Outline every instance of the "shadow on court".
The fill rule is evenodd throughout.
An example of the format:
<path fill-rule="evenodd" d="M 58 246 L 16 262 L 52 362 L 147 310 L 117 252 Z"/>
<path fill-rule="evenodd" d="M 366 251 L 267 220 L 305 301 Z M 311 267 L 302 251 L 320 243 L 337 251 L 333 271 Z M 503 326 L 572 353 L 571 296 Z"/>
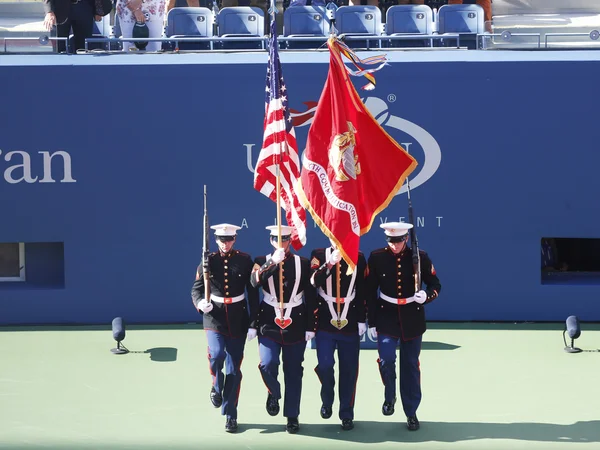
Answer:
<path fill-rule="evenodd" d="M 177 360 L 177 348 L 169 347 L 155 347 L 157 348 L 152 348 L 142 351 L 131 350 L 128 354 L 134 355 L 135 354 L 150 354 L 150 360 L 158 362 L 173 362 Z M 127 355 L 123 355 L 122 357 L 127 357 Z"/>
<path fill-rule="evenodd" d="M 460 348 L 460 346 L 443 342 L 429 341 L 423 341 L 422 344 L 422 350 L 454 350 Z"/>
<path fill-rule="evenodd" d="M 367 421 L 356 421 L 354 430 L 348 431 L 342 431 L 338 420 L 331 420 L 326 424 L 301 424 L 300 434 L 318 438 L 369 444 L 375 443 L 394 442 L 416 443 L 421 442 L 449 442 L 470 441 L 480 439 L 501 439 L 546 442 L 585 443 L 600 442 L 600 420 L 579 422 L 567 425 L 538 423 L 477 423 L 459 422 L 455 423 L 445 422 L 421 422 L 421 430 L 414 432 L 408 431 L 404 422 L 398 423 Z M 249 430 L 254 429 L 266 434 L 285 433 L 283 417 L 281 425 L 248 424 L 240 423 L 239 433 Z"/>

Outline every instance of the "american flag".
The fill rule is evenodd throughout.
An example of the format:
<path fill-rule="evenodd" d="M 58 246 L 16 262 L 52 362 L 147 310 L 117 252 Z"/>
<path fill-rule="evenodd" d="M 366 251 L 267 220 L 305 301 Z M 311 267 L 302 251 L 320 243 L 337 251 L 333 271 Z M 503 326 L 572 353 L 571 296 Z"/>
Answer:
<path fill-rule="evenodd" d="M 254 188 L 277 203 L 276 177 L 278 166 L 280 171 L 281 205 L 285 210 L 288 227 L 293 227 L 292 238 L 292 245 L 297 250 L 306 244 L 306 213 L 297 197 L 296 190 L 297 181 L 300 175 L 300 163 L 295 134 L 288 106 L 287 93 L 280 64 L 275 23 L 274 17 L 271 21 L 271 33 L 269 41 L 269 57 L 266 80 L 265 113 L 263 143 L 255 169 L 254 180 Z"/>

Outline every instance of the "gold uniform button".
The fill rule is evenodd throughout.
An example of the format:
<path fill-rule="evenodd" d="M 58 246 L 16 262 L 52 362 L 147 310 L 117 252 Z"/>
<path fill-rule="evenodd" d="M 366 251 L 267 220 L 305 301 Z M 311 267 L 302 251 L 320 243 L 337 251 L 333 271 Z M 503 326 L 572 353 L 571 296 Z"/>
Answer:
<path fill-rule="evenodd" d="M 228 281 L 228 279 L 226 277 L 225 280 L 226 284 Z"/>
<path fill-rule="evenodd" d="M 224 269 L 228 269 L 228 266 L 226 265 L 225 264 Z"/>
<path fill-rule="evenodd" d="M 225 264 L 229 262 L 228 261 L 226 258 L 224 261 Z"/>

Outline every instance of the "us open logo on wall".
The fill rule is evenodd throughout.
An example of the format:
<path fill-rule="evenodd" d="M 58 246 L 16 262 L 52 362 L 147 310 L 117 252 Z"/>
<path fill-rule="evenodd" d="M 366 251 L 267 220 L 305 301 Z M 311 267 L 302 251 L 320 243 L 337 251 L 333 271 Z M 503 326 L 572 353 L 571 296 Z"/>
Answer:
<path fill-rule="evenodd" d="M 362 100 L 373 116 L 392 138 L 396 141 L 419 162 L 416 173 L 410 178 L 411 191 L 423 184 L 433 177 L 441 163 L 441 151 L 440 146 L 434 137 L 425 129 L 414 123 L 390 113 L 388 105 L 385 101 L 377 97 L 368 97 Z M 317 101 L 304 102 L 306 110 L 301 112 L 290 108 L 293 124 L 296 129 L 306 127 L 306 133 L 312 121 L 317 107 Z M 392 94 L 387 97 L 390 103 L 395 102 L 395 96 Z M 405 184 L 396 195 L 404 193 L 407 189 Z"/>

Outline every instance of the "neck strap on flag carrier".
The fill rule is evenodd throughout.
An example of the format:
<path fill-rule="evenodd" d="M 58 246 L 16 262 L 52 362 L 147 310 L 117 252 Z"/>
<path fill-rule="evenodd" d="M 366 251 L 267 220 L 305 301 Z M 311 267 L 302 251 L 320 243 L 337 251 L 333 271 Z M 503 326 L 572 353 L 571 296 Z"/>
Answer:
<path fill-rule="evenodd" d="M 295 281 L 293 289 L 288 302 L 284 303 L 284 309 L 283 319 L 286 320 L 290 319 L 292 310 L 293 308 L 302 304 L 302 298 L 303 292 L 297 293 L 301 277 L 301 261 L 299 255 L 294 255 L 295 271 Z M 276 313 L 276 318 L 281 315 L 281 309 L 276 294 L 275 285 L 273 276 L 268 278 L 269 292 L 263 289 L 263 301 L 274 308 Z M 271 256 L 270 254 L 266 256 L 268 261 Z"/>
<path fill-rule="evenodd" d="M 344 306 L 339 317 L 333 306 L 337 303 L 337 298 L 332 295 L 332 281 L 335 275 L 335 270 L 332 270 L 332 274 L 326 279 L 326 292 L 321 288 L 318 289 L 319 294 L 327 303 L 332 319 L 343 321 L 346 320 L 350 304 L 355 296 L 354 287 L 356 279 L 357 270 L 353 271 L 350 283 L 348 288 L 346 297 L 341 297 L 341 292 L 337 293 L 340 295 L 340 301 Z M 332 248 L 326 248 L 326 261 L 328 260 L 332 252 Z"/>

